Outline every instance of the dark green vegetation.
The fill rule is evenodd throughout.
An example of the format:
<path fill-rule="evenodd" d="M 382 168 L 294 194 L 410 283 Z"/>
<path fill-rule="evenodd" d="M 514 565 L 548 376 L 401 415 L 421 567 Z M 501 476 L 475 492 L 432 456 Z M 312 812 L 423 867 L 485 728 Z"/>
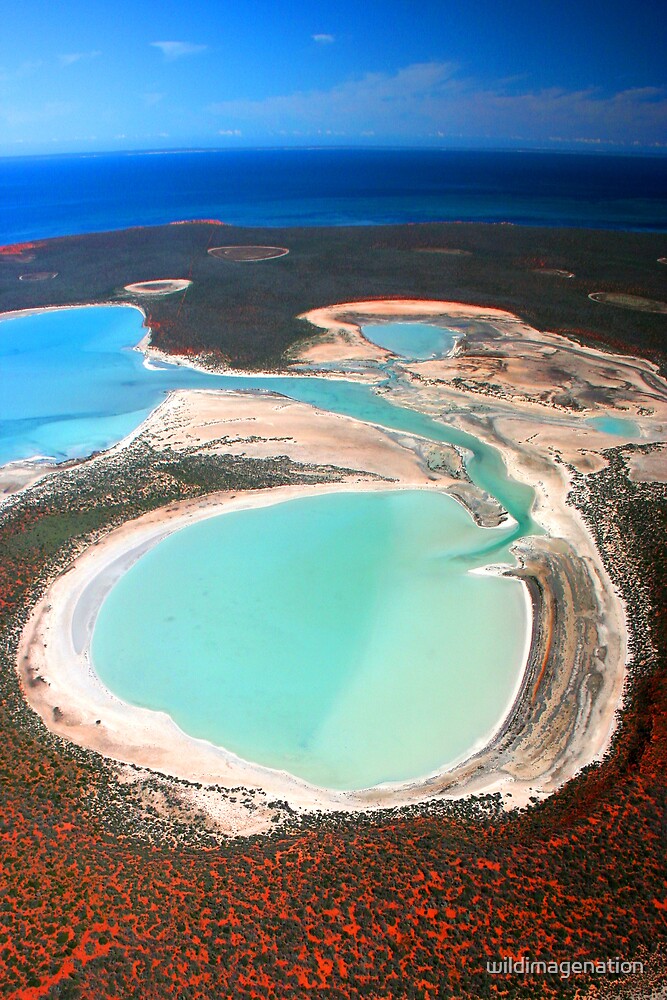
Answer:
<path fill-rule="evenodd" d="M 602 306 L 587 297 L 598 290 L 665 300 L 667 272 L 656 260 L 665 253 L 665 235 L 525 228 L 508 225 L 456 224 L 312 229 L 243 229 L 200 222 L 63 238 L 30 245 L 35 260 L 27 265 L 6 254 L 0 255 L 0 310 L 7 311 L 39 306 L 114 300 L 140 301 L 149 314 L 154 344 L 170 352 L 209 353 L 238 367 L 255 368 L 281 365 L 285 350 L 314 331 L 295 317 L 317 306 L 376 297 L 416 297 L 459 301 L 508 309 L 540 329 L 562 332 L 581 339 L 658 356 L 664 348 L 665 320 L 662 316 Z M 241 263 L 213 258 L 206 250 L 220 246 L 257 244 L 289 247 L 289 254 L 273 260 Z M 194 284 L 186 293 L 162 299 L 131 297 L 122 290 L 125 284 L 162 278 L 191 278 Z M 48 282 L 18 281 L 18 275 L 32 271 L 57 270 L 58 278 Z M 463 249 L 470 254 L 416 252 L 428 248 Z M 575 272 L 571 279 L 538 271 L 548 268 Z"/>

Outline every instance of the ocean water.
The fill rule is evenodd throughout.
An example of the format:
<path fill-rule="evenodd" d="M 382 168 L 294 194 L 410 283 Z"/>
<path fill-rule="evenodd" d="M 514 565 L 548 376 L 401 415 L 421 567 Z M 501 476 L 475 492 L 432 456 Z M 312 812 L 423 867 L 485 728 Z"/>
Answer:
<path fill-rule="evenodd" d="M 518 581 L 467 572 L 480 564 L 484 532 L 452 498 L 424 491 L 391 491 L 375 493 L 343 493 L 281 502 L 265 508 L 227 513 L 178 531 L 143 556 L 112 589 L 102 606 L 93 635 L 92 656 L 96 672 L 108 687 L 127 702 L 165 711 L 189 734 L 209 740 L 249 760 L 289 772 L 323 787 L 354 789 L 426 775 L 466 753 L 497 725 L 509 707 L 523 667 L 527 621 L 526 602 Z"/>
<path fill-rule="evenodd" d="M 424 323 L 399 322 L 362 326 L 362 332 L 367 339 L 401 357 L 414 360 L 423 360 L 444 357 L 452 351 L 462 333 Z"/>
<path fill-rule="evenodd" d="M 158 224 L 193 218 L 214 218 L 240 226 L 288 226 L 349 225 L 446 221 L 511 222 L 515 224 L 667 231 L 667 157 L 592 155 L 543 152 L 349 149 L 268 149 L 254 150 L 107 154 L 0 159 L 0 244 L 85 232 Z"/>

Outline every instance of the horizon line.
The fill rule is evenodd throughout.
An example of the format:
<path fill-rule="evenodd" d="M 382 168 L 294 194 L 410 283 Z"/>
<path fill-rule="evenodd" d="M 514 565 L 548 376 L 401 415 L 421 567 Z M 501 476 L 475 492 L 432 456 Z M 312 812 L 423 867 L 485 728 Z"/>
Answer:
<path fill-rule="evenodd" d="M 667 157 L 667 148 L 660 146 L 631 146 L 591 145 L 581 149 L 581 144 L 517 145 L 410 145 L 390 143 L 384 144 L 308 144 L 303 145 L 289 144 L 257 144 L 226 146 L 206 146 L 142 147 L 123 149 L 78 150 L 37 152 L 0 152 L 0 160 L 64 158 L 93 158 L 109 156 L 120 156 L 206 154 L 250 152 L 350 152 L 354 151 L 373 152 L 496 153 L 532 154 L 546 153 L 555 155 L 641 157 L 658 159 Z"/>

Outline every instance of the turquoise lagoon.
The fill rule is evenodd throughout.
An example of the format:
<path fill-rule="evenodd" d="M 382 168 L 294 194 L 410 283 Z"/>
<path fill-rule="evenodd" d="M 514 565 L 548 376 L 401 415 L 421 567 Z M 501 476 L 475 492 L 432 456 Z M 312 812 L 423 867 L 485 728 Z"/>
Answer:
<path fill-rule="evenodd" d="M 362 326 L 362 332 L 367 339 L 401 357 L 417 360 L 424 360 L 446 356 L 451 353 L 463 332 L 424 323 L 410 322 L 397 322 Z"/>
<path fill-rule="evenodd" d="M 590 418 L 586 421 L 589 426 L 596 430 L 615 436 L 624 438 L 628 440 L 635 438 L 640 437 L 641 433 L 636 423 L 629 419 L 606 415 L 597 417 Z"/>
<path fill-rule="evenodd" d="M 20 314 L 0 319 L 0 464 L 37 456 L 58 461 L 81 457 L 112 445 L 135 429 L 171 388 L 215 385 L 215 377 L 171 364 L 150 372 L 144 365 L 142 354 L 132 349 L 145 333 L 142 312 L 130 307 L 88 306 Z"/>
<path fill-rule="evenodd" d="M 315 784 L 336 789 L 355 789 L 427 775 L 465 754 L 496 726 L 512 702 L 523 666 L 528 614 L 522 586 L 515 580 L 467 572 L 483 563 L 484 536 L 495 533 L 479 528 L 455 501 L 439 492 L 410 490 L 327 494 L 276 503 L 263 508 L 226 513 L 177 531 L 146 554 L 115 585 L 103 604 L 94 630 L 92 653 L 95 670 L 108 688 L 130 703 L 165 711 L 189 734 L 222 746 L 247 760 L 286 771 Z"/>

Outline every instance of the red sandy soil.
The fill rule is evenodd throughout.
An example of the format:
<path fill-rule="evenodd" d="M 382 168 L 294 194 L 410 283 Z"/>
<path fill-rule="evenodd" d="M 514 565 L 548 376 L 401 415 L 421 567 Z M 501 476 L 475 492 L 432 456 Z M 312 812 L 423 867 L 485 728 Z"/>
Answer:
<path fill-rule="evenodd" d="M 656 662 L 637 659 L 637 680 L 614 753 L 529 814 L 498 817 L 483 824 L 456 817 L 387 814 L 375 823 L 331 826 L 216 846 L 187 847 L 135 833 L 104 816 L 105 766 L 54 739 L 25 714 L 8 662 L 0 673 L 0 979 L 3 997 L 161 1000 L 168 995 L 194 1000 L 228 997 L 273 1000 L 310 997 L 460 999 L 469 997 L 562 998 L 613 985 L 606 979 L 489 976 L 485 962 L 508 956 L 576 960 L 622 956 L 636 959 L 667 940 L 667 882 L 664 863 L 667 840 L 667 646 L 665 509 L 658 502 L 641 506 L 643 551 L 651 551 L 654 569 L 648 586 L 655 610 L 649 621 Z M 0 528 L 0 628 L 12 609 L 23 607 L 42 570 L 42 531 L 57 529 L 65 515 L 57 506 L 26 511 L 20 524 Z M 628 522 L 637 525 L 637 500 L 630 496 L 624 509 Z M 651 974 L 658 986 L 666 981 L 657 965 Z M 650 993 L 644 980 L 632 995 Z M 119 815 L 132 813 L 119 799 Z"/>
<path fill-rule="evenodd" d="M 16 261 L 22 263 L 27 263 L 33 261 L 36 255 L 33 251 L 38 249 L 44 244 L 40 241 L 28 242 L 5 245 L 0 247 L 0 260 Z"/>

